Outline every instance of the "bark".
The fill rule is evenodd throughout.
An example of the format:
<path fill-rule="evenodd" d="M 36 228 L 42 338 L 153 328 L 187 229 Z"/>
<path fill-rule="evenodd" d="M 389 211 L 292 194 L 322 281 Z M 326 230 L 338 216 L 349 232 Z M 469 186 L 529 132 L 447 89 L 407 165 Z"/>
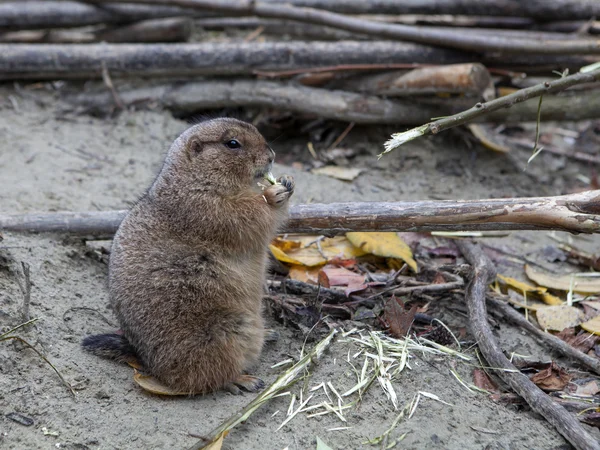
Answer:
<path fill-rule="evenodd" d="M 411 99 L 389 99 L 343 91 L 323 89 L 271 81 L 238 80 L 234 81 L 204 81 L 175 84 L 164 84 L 118 92 L 125 105 L 140 107 L 147 103 L 164 107 L 179 115 L 187 115 L 208 109 L 247 106 L 269 107 L 337 120 L 365 124 L 392 124 L 409 126 L 426 123 L 433 117 L 450 116 L 468 108 L 474 104 L 474 100 L 465 97 L 452 99 L 415 97 Z M 600 90 L 561 96 L 545 96 L 542 111 L 542 120 L 581 120 L 600 117 Z M 537 101 L 517 104 L 509 109 L 502 109 L 480 117 L 478 121 L 498 123 L 516 123 L 537 120 Z M 114 110 L 113 96 L 109 92 L 98 94 L 80 94 L 66 99 L 84 111 L 95 114 L 107 114 Z"/>
<path fill-rule="evenodd" d="M 100 77 L 103 62 L 112 76 L 180 76 L 249 74 L 256 70 L 284 70 L 336 64 L 353 64 L 397 62 L 439 64 L 466 62 L 474 59 L 474 55 L 414 44 L 381 41 L 368 43 L 357 41 L 329 42 L 289 42 L 241 43 L 156 44 L 108 44 L 70 45 L 0 44 L 0 79 L 28 79 L 79 78 Z"/>
<path fill-rule="evenodd" d="M 334 235 L 352 231 L 479 231 L 502 230 L 557 230 L 578 233 L 600 233 L 600 190 L 553 197 L 450 201 L 382 202 L 316 204 L 298 205 L 291 207 L 289 220 L 284 232 Z M 106 211 L 78 213 L 70 212 L 48 213 L 33 213 L 21 215 L 0 215 L 0 230 L 20 232 L 59 232 L 83 235 L 113 235 L 127 211 Z"/>
<path fill-rule="evenodd" d="M 192 19 L 184 18 L 168 18 L 147 20 L 115 28 L 105 28 L 97 30 L 33 30 L 11 31 L 0 34 L 0 42 L 27 43 L 89 43 L 102 41 L 111 42 L 183 42 L 188 40 L 191 35 L 193 24 Z"/>
<path fill-rule="evenodd" d="M 492 332 L 488 322 L 485 301 L 488 286 L 495 277 L 495 270 L 491 262 L 477 245 L 468 241 L 457 241 L 458 246 L 467 261 L 472 267 L 472 274 L 471 279 L 466 289 L 465 298 L 469 315 L 469 323 L 471 331 L 483 356 L 490 367 L 495 368 L 495 373 L 519 395 L 523 398 L 534 411 L 540 414 L 562 434 L 575 448 L 583 450 L 600 450 L 600 445 L 582 426 L 576 418 L 561 406 L 552 401 L 550 397 L 542 391 L 524 374 L 518 371 L 504 354 Z"/>

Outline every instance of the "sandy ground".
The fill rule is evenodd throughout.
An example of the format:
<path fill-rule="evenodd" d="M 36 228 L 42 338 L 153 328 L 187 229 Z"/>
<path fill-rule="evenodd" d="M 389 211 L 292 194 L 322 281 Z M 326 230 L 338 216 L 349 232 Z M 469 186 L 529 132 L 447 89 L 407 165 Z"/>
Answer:
<path fill-rule="evenodd" d="M 146 394 L 132 381 L 132 368 L 84 354 L 78 344 L 86 334 L 111 330 L 116 321 L 107 305 L 107 266 L 90 253 L 83 240 L 61 235 L 28 236 L 6 233 L 0 245 L 0 332 L 19 324 L 22 298 L 16 279 L 21 261 L 31 264 L 32 292 L 31 315 L 40 319 L 34 326 L 19 334 L 43 352 L 77 391 L 74 399 L 47 365 L 32 352 L 15 341 L 0 342 L 0 449 L 71 449 L 186 448 L 198 440 L 188 434 L 205 434 L 253 398 L 253 393 L 236 396 L 222 392 L 195 398 L 166 398 Z M 115 118 L 103 119 L 67 113 L 51 93 L 34 89 L 21 94 L 8 87 L 0 89 L 0 212 L 107 210 L 127 207 L 151 182 L 171 141 L 189 125 L 162 111 L 126 112 Z M 354 129 L 343 145 L 358 149 L 359 155 L 351 164 L 366 169 L 352 184 L 310 174 L 298 168 L 277 166 L 276 173 L 289 172 L 298 180 L 295 202 L 325 202 L 359 200 L 405 200 L 555 195 L 576 187 L 575 174 L 591 175 L 590 167 L 543 153 L 526 173 L 522 170 L 525 153 L 512 160 L 475 145 L 470 149 L 460 136 L 452 133 L 416 142 L 379 161 L 375 157 L 392 128 Z M 557 432 L 537 414 L 492 402 L 486 395 L 470 393 L 451 376 L 449 359 L 413 355 L 410 368 L 394 382 L 400 405 L 405 405 L 417 391 L 433 392 L 453 407 L 424 398 L 412 418 L 394 430 L 395 437 L 408 433 L 398 448 L 491 449 L 536 449 L 569 448 Z M 275 399 L 227 437 L 224 449 L 315 449 L 317 435 L 335 449 L 371 448 L 365 441 L 387 430 L 397 413 L 378 387 L 370 389 L 359 409 L 348 412 L 346 425 L 330 415 L 311 419 L 301 415 L 276 432 L 290 403 L 288 398 Z M 344 361 L 348 352 L 357 351 L 353 343 L 337 343 L 314 370 L 312 382 L 330 381 L 342 391 L 355 384 L 354 376 Z M 256 374 L 270 382 L 274 381 L 278 372 L 269 366 L 299 353 L 304 338 L 299 332 L 269 319 L 282 336 L 279 342 L 267 346 Z M 548 360 L 549 355 L 520 331 L 502 323 L 496 331 L 505 350 Z M 496 243 L 514 248 L 518 254 L 535 253 L 549 243 L 546 233 L 517 233 Z M 280 162 L 290 164 L 305 157 L 305 140 L 281 138 L 274 143 Z M 440 319 L 466 326 L 466 319 L 440 307 Z M 14 411 L 34 420 L 29 427 L 5 417 Z M 456 370 L 468 381 L 473 367 L 457 363 Z M 589 236 L 581 241 L 587 246 L 600 244 Z M 326 431 L 339 426 L 352 427 L 341 431 Z"/>

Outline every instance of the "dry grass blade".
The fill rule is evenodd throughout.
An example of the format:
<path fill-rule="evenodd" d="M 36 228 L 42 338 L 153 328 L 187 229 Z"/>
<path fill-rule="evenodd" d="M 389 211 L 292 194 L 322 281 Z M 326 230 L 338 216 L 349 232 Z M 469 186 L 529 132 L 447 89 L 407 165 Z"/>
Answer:
<path fill-rule="evenodd" d="M 279 376 L 276 381 L 267 388 L 247 405 L 212 431 L 207 439 L 199 441 L 188 450 L 199 450 L 205 448 L 220 437 L 223 433 L 229 430 L 248 419 L 258 408 L 272 399 L 283 390 L 288 388 L 291 384 L 295 382 L 297 377 L 302 374 L 311 363 L 319 359 L 330 345 L 338 331 L 334 329 L 309 352 L 288 370 Z"/>
<path fill-rule="evenodd" d="M 32 350 L 43 360 L 51 367 L 63 383 L 69 390 L 72 395 L 75 396 L 75 393 L 71 385 L 66 381 L 62 375 L 58 370 L 41 352 L 37 350 L 34 346 L 24 339 L 18 336 L 12 336 L 11 334 L 20 329 L 39 320 L 39 318 L 35 318 L 23 323 L 0 335 L 0 342 L 10 340 L 16 340 L 20 342 Z"/>

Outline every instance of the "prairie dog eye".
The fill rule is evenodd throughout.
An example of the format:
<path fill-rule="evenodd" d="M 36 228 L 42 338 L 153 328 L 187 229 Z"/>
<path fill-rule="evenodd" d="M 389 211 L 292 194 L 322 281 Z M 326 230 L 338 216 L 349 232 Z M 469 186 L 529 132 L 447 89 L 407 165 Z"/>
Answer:
<path fill-rule="evenodd" d="M 237 149 L 241 148 L 241 145 L 238 140 L 232 139 L 225 142 L 224 145 L 230 149 Z"/>

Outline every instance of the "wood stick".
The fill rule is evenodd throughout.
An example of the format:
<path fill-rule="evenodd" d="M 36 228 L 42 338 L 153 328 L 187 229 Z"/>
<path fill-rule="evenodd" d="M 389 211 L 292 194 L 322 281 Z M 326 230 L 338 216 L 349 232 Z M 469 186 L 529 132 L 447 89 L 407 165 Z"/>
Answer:
<path fill-rule="evenodd" d="M 585 21 L 593 17 L 600 17 L 600 5 L 594 0 L 560 0 L 531 2 L 508 0 L 415 0 L 409 1 L 383 0 L 288 0 L 285 2 L 300 7 L 307 6 L 347 14 L 412 14 L 428 16 L 444 14 L 449 15 L 510 17 L 512 20 L 529 18 L 537 21 L 562 20 L 576 20 Z M 82 2 L 70 1 L 28 1 L 17 0 L 0 3 L 0 28 L 22 29 L 27 28 L 53 28 L 76 27 L 103 23 L 116 24 L 129 23 L 141 20 L 178 16 L 185 17 L 206 17 L 208 12 L 172 6 L 137 5 L 126 2 L 105 7 L 99 7 Z M 483 26 L 497 26 L 496 23 L 484 23 Z M 281 0 L 269 0 L 276 3 Z"/>
<path fill-rule="evenodd" d="M 23 296 L 22 317 L 22 322 L 29 322 L 31 319 L 30 314 L 31 292 L 30 266 L 27 262 L 21 262 L 21 266 L 23 274 L 23 281 L 20 280 L 19 276 L 16 277 L 18 284 Z"/>
<path fill-rule="evenodd" d="M 473 60 L 475 56 L 470 54 L 413 44 L 384 41 L 374 42 L 347 41 L 337 42 L 307 42 L 289 41 L 278 42 L 171 44 L 74 44 L 70 45 L 0 44 L 0 79 L 47 79 L 66 78 L 70 79 L 100 77 L 103 61 L 113 77 L 124 76 L 156 76 L 227 75 L 250 74 L 257 70 L 287 70 L 307 67 L 372 63 L 384 64 L 392 61 L 399 63 L 449 64 Z"/>
<path fill-rule="evenodd" d="M 579 233 L 600 233 L 600 189 L 561 196 L 549 197 L 454 201 L 384 202 L 365 202 L 297 205 L 291 207 L 289 221 L 283 233 L 304 233 L 333 235 L 353 231 L 479 231 L 502 230 L 558 230 Z M 20 232 L 58 232 L 82 235 L 113 235 L 127 211 L 105 211 L 101 212 L 76 212 L 34 213 L 14 215 L 0 215 L 0 230 Z"/>
<path fill-rule="evenodd" d="M 588 355 L 575 348 L 556 336 L 538 329 L 521 314 L 504 301 L 498 299 L 490 294 L 487 295 L 488 305 L 500 312 L 505 318 L 519 327 L 528 331 L 534 335 L 537 339 L 551 349 L 560 353 L 568 358 L 572 358 L 582 365 L 594 371 L 595 373 L 600 375 L 600 359 Z"/>
<path fill-rule="evenodd" d="M 524 374 L 518 371 L 503 353 L 493 334 L 488 322 L 485 301 L 488 286 L 495 277 L 495 268 L 479 246 L 469 241 L 457 241 L 457 245 L 472 268 L 471 280 L 467 286 L 465 295 L 469 316 L 469 325 L 482 354 L 490 366 L 494 368 L 497 375 L 525 400 L 534 411 L 540 414 L 549 422 L 577 449 L 586 450 L 600 450 L 600 443 L 585 430 L 576 418 L 562 407 L 554 402 L 543 392 Z"/>
<path fill-rule="evenodd" d="M 17 1 L 0 2 L 0 29 L 9 30 L 64 28 L 70 28 L 101 24 L 112 25 L 118 25 L 138 22 L 142 20 L 158 19 L 172 17 L 188 17 L 201 16 L 206 17 L 212 15 L 204 11 L 200 11 L 180 8 L 173 6 L 128 4 L 130 3 L 98 6 L 76 1 Z"/>
<path fill-rule="evenodd" d="M 193 22 L 191 18 L 167 18 L 147 20 L 115 28 L 104 28 L 97 30 L 32 30 L 10 31 L 0 34 L 0 42 L 27 43 L 89 43 L 102 41 L 107 42 L 183 42 L 188 40 L 191 35 Z"/>
<path fill-rule="evenodd" d="M 208 81 L 157 85 L 129 90 L 120 90 L 120 97 L 126 105 L 142 106 L 147 103 L 157 104 L 179 115 L 194 114 L 201 110 L 235 106 L 262 106 L 294 111 L 305 114 L 361 124 L 381 124 L 414 125 L 430 121 L 432 117 L 450 116 L 472 105 L 476 101 L 467 97 L 448 99 L 436 97 L 418 97 L 411 99 L 383 99 L 376 96 L 270 81 L 237 80 L 233 81 Z M 546 96 L 542 110 L 542 120 L 580 120 L 600 117 L 600 90 L 582 93 L 574 93 L 564 96 Z M 503 109 L 478 118 L 482 122 L 520 123 L 524 121 L 537 121 L 537 102 L 519 104 L 509 109 Z M 112 112 L 114 105 L 111 95 L 106 92 L 91 94 L 86 92 L 65 99 L 85 111 L 97 114 L 106 114 Z"/>
<path fill-rule="evenodd" d="M 511 107 L 518 103 L 553 92 L 559 92 L 580 84 L 595 82 L 600 80 L 600 69 L 584 73 L 579 73 L 561 78 L 553 81 L 548 81 L 532 87 L 524 89 L 518 91 L 500 98 L 495 99 L 485 103 L 478 103 L 470 109 L 458 114 L 435 121 L 409 131 L 395 134 L 392 138 L 385 143 L 385 154 L 399 147 L 404 143 L 424 135 L 434 134 L 452 127 L 467 123 L 491 112 Z"/>
<path fill-rule="evenodd" d="M 132 3 L 153 4 L 157 5 L 166 4 L 214 11 L 224 13 L 234 13 L 244 15 L 255 15 L 261 17 L 294 20 L 301 22 L 326 26 L 388 39 L 401 40 L 471 51 L 495 51 L 508 53 L 555 54 L 600 54 L 600 44 L 599 40 L 582 38 L 534 40 L 519 37 L 473 34 L 451 29 L 441 30 L 434 27 L 421 27 L 398 24 L 393 24 L 371 21 L 313 8 L 299 8 L 288 4 L 270 3 L 263 1 L 243 0 L 223 2 L 212 0 L 128 0 Z M 120 0 L 86 0 L 90 3 L 101 4 L 120 2 Z"/>
<path fill-rule="evenodd" d="M 381 74 L 357 76 L 335 83 L 335 87 L 344 90 L 380 95 L 391 97 L 423 95 L 442 93 L 448 93 L 463 94 L 480 97 L 491 84 L 491 78 L 487 70 L 482 64 L 475 63 L 467 64 L 454 64 L 442 66 L 417 68 L 409 72 L 403 71 L 394 71 Z"/>

